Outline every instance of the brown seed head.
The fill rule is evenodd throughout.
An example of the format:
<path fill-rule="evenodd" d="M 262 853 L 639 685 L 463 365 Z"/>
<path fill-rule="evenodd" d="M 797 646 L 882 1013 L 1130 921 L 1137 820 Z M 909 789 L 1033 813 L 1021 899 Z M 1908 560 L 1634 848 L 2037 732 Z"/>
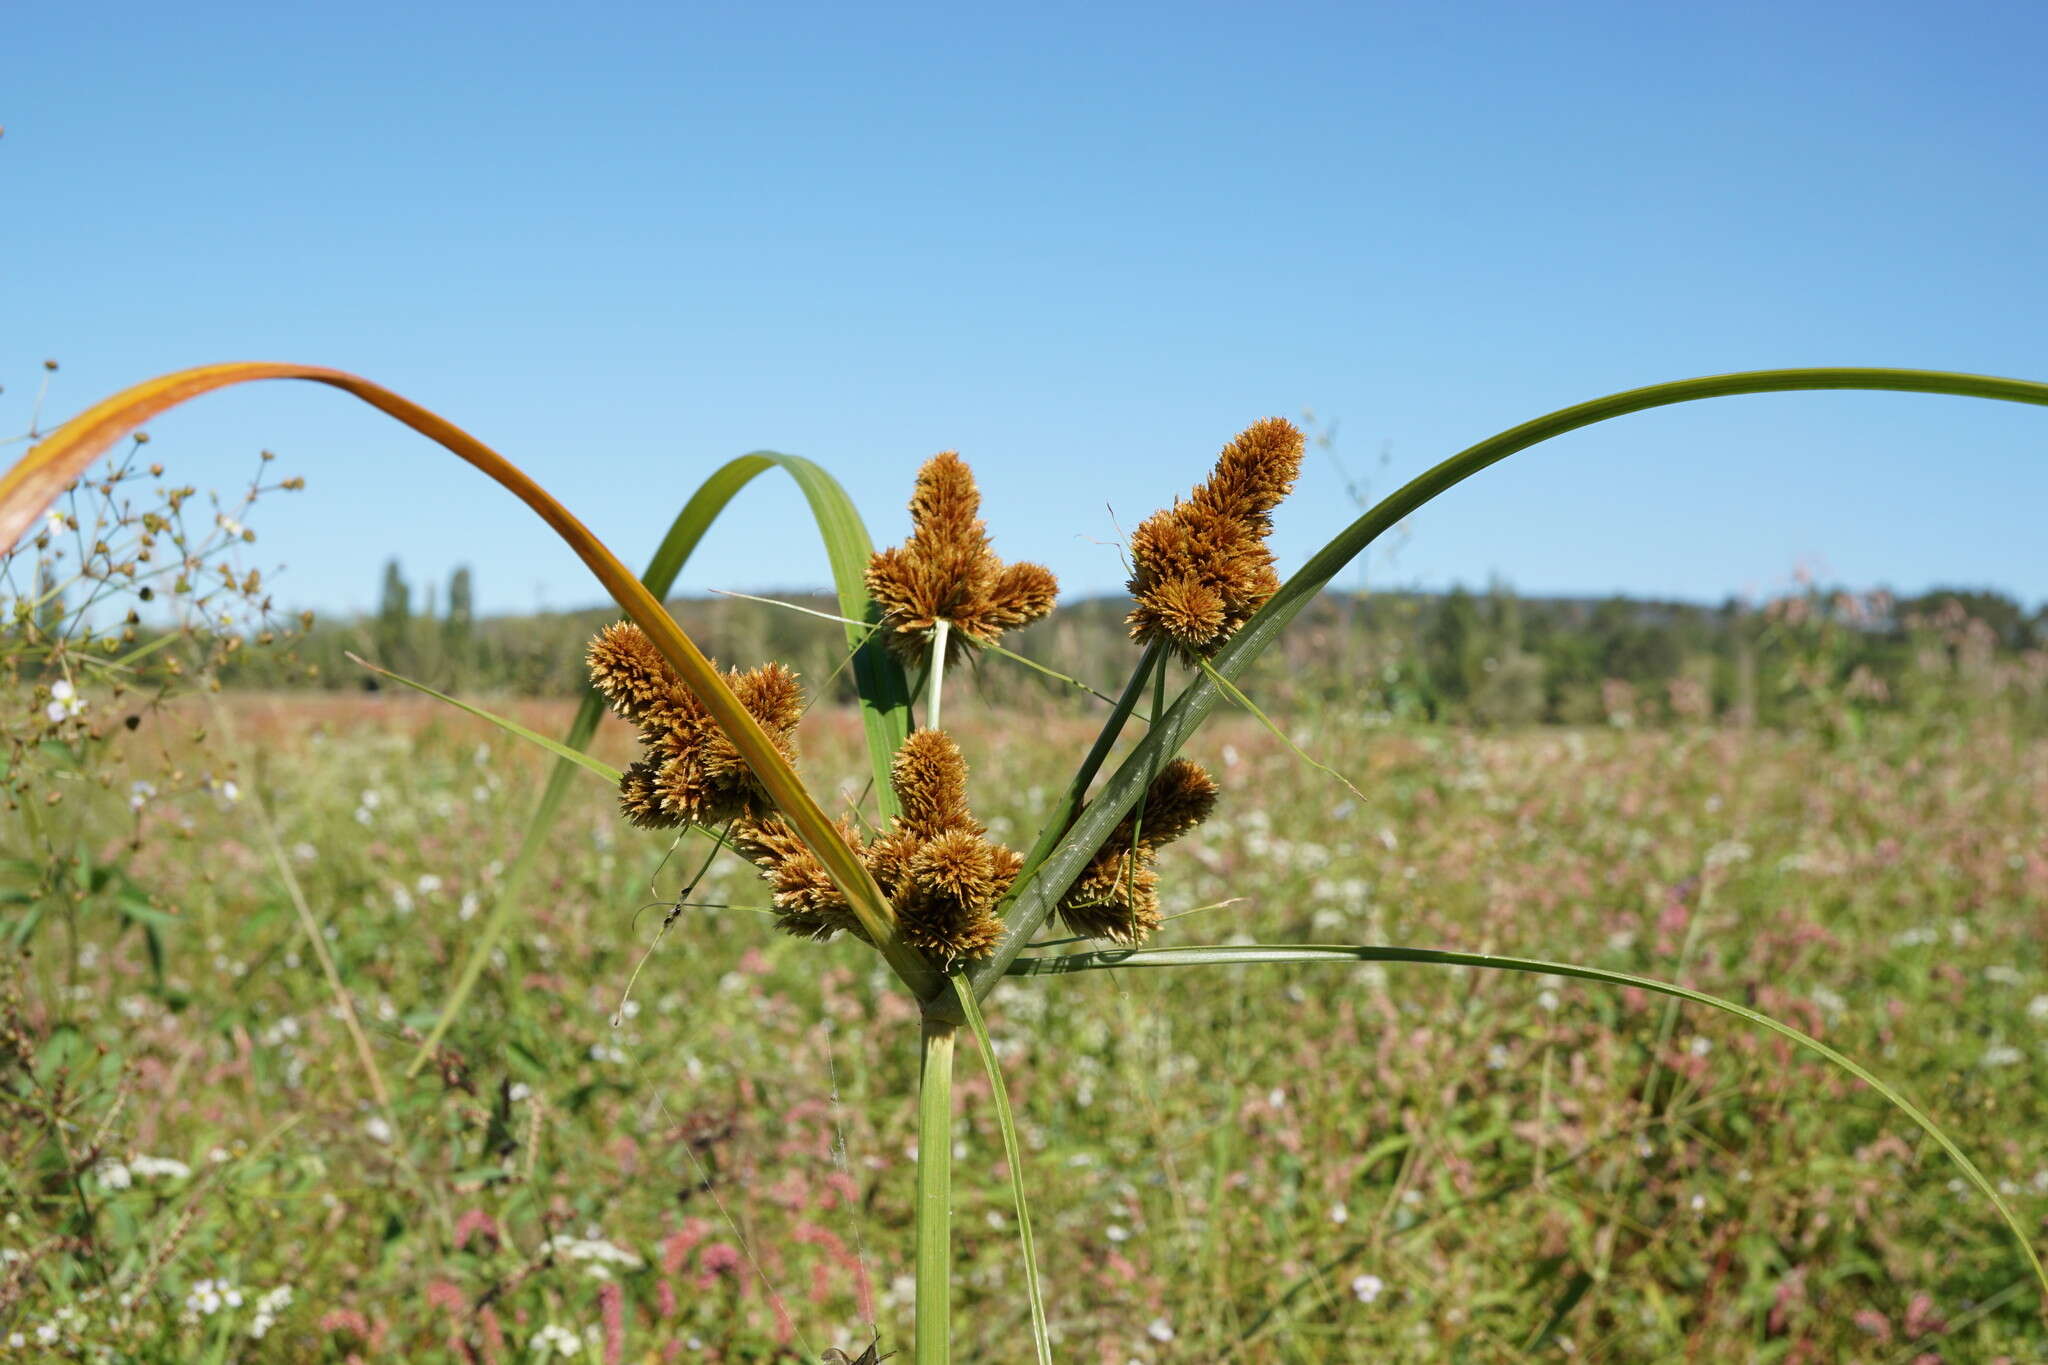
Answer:
<path fill-rule="evenodd" d="M 1301 433 L 1284 419 L 1272 418 L 1255 423 L 1223 450 L 1209 479 L 1194 489 L 1188 499 L 1153 514 L 1133 533 L 1131 548 L 1134 570 L 1128 585 L 1136 604 L 1127 621 L 1139 641 L 1167 640 L 1189 654 L 1212 654 L 1278 590 L 1278 580 L 1265 539 L 1271 527 L 1270 514 L 1293 486 L 1306 447 Z"/>
<path fill-rule="evenodd" d="M 902 826 L 921 840 L 929 840 L 956 829 L 979 835 L 983 827 L 975 822 L 968 807 L 966 792 L 967 768 L 957 744 L 944 730 L 920 730 L 909 735 L 892 762 L 891 783 L 902 809 Z"/>
<path fill-rule="evenodd" d="M 732 839 L 738 850 L 761 870 L 763 879 L 770 884 L 779 928 L 793 935 L 824 941 L 842 929 L 866 940 L 867 936 L 846 898 L 817 859 L 780 816 L 739 819 L 732 827 Z M 837 826 L 839 835 L 856 854 L 862 850 L 859 831 L 847 821 Z"/>
<path fill-rule="evenodd" d="M 1205 820 L 1213 810 L 1220 790 L 1217 783 L 1198 763 L 1178 757 L 1165 766 L 1151 784 L 1141 808 L 1135 809 L 1121 822 L 1111 840 L 1128 846 L 1134 832 L 1140 845 L 1152 851 L 1178 839 Z"/>
<path fill-rule="evenodd" d="M 1002 932 L 994 908 L 1020 872 L 1023 860 L 1014 851 L 986 839 L 984 826 L 973 818 L 966 799 L 966 766 L 955 741 L 941 731 L 920 731 L 910 736 L 894 761 L 891 784 L 904 809 L 886 832 L 865 847 L 853 826 L 841 824 L 841 835 L 861 859 L 891 903 L 904 941 L 944 961 L 986 956 Z M 846 900 L 817 861 L 778 816 L 749 815 L 734 825 L 733 840 L 771 885 L 780 927 L 792 934 L 821 940 L 843 929 L 866 939 Z"/>
<path fill-rule="evenodd" d="M 1217 782 L 1198 765 L 1187 759 L 1174 759 L 1155 778 L 1141 807 L 1126 816 L 1060 901 L 1059 911 L 1070 932 L 1085 937 L 1102 937 L 1125 945 L 1143 942 L 1160 922 L 1155 863 L 1158 848 L 1183 836 L 1210 815 L 1218 795 Z"/>
<path fill-rule="evenodd" d="M 920 949 L 946 959 L 985 956 L 1001 935 L 1001 923 L 993 913 L 993 905 L 1007 885 L 997 882 L 994 852 L 981 836 L 956 829 L 924 843 L 910 861 L 908 884 L 899 909 L 899 924 L 904 938 Z"/>
<path fill-rule="evenodd" d="M 639 724 L 645 757 L 621 775 L 621 809 L 636 826 L 665 828 L 688 824 L 712 825 L 765 807 L 765 798 L 740 752 L 640 629 L 628 621 L 603 630 L 590 646 L 588 657 L 592 680 L 618 714 Z M 770 663 L 749 671 L 727 670 L 723 679 L 786 759 L 795 760 L 793 733 L 804 703 L 796 675 L 780 664 Z"/>
<path fill-rule="evenodd" d="M 884 641 L 903 658 L 927 656 L 938 620 L 950 621 L 948 660 L 962 656 L 971 646 L 995 643 L 1005 631 L 1031 623 L 1050 612 L 1058 589 L 1051 571 L 1034 564 L 1004 565 L 992 552 L 984 524 L 978 516 L 980 499 L 969 466 L 954 452 L 944 452 L 928 461 L 919 471 L 910 505 L 913 531 L 906 543 L 874 554 L 867 571 L 867 587 L 883 613 Z"/>

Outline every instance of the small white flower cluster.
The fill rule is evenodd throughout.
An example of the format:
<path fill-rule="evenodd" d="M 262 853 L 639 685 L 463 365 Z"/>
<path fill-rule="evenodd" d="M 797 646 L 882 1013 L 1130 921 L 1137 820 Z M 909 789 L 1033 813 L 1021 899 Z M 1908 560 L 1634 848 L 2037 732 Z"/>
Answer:
<path fill-rule="evenodd" d="M 58 1308 L 51 1319 L 38 1325 L 33 1334 L 34 1344 L 44 1347 L 55 1346 L 67 1340 L 77 1343 L 88 1324 L 86 1316 L 77 1306 L 67 1304 Z M 6 1339 L 10 1350 L 26 1350 L 31 1338 L 17 1330 Z"/>
<path fill-rule="evenodd" d="M 578 1238 L 559 1233 L 542 1245 L 542 1253 L 551 1253 L 565 1260 L 586 1263 L 590 1276 L 601 1279 L 610 1277 L 610 1265 L 629 1270 L 637 1270 L 645 1264 L 642 1258 L 628 1250 L 596 1237 Z"/>
<path fill-rule="evenodd" d="M 177 1159 L 148 1156 L 138 1156 L 131 1159 L 128 1165 L 133 1175 L 148 1179 L 188 1179 L 192 1174 L 190 1166 Z"/>
<path fill-rule="evenodd" d="M 1352 1293 L 1361 1303 L 1372 1304 L 1380 1297 L 1385 1288 L 1385 1282 L 1379 1277 L 1370 1273 L 1357 1275 L 1351 1282 Z"/>
<path fill-rule="evenodd" d="M 243 1304 L 242 1291 L 227 1280 L 203 1279 L 194 1284 L 187 1294 L 184 1303 L 187 1316 L 193 1320 L 209 1317 L 223 1309 L 237 1309 Z"/>
<path fill-rule="evenodd" d="M 246 1329 L 246 1335 L 252 1339 L 262 1339 L 274 1327 L 278 1316 L 292 1303 L 294 1292 L 290 1285 L 279 1285 L 261 1296 L 256 1302 L 252 1319 Z"/>
<path fill-rule="evenodd" d="M 536 1360 L 545 1360 L 554 1355 L 569 1357 L 578 1355 L 582 1349 L 582 1342 L 574 1333 L 551 1322 L 543 1327 L 528 1341 L 529 1348 Z"/>
<path fill-rule="evenodd" d="M 67 679 L 59 679 L 51 685 L 50 691 L 52 699 L 45 708 L 46 717 L 51 723 L 56 724 L 80 715 L 86 707 L 86 700 L 77 694 L 73 684 Z"/>

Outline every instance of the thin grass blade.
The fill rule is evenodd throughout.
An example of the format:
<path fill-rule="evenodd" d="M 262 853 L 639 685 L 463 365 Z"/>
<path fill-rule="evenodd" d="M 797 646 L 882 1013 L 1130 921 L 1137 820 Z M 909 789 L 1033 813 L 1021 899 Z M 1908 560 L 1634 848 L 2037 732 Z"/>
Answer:
<path fill-rule="evenodd" d="M 979 1006 L 963 978 L 955 983 L 963 1011 L 977 1043 L 991 1086 L 991 1092 L 1008 1165 L 1036 1353 L 1039 1365 L 1052 1365 L 1051 1348 L 1023 1174 L 1021 1146 L 1000 1065 Z"/>
<path fill-rule="evenodd" d="M 1903 1094 L 1856 1061 L 1798 1029 L 1735 1002 L 1658 979 L 1568 963 L 1420 948 L 1336 945 L 1243 945 L 1090 952 L 1062 957 L 1017 959 L 1007 969 L 1014 975 L 1059 975 L 1085 971 L 1223 965 L 1383 962 L 1457 966 L 1565 977 L 1635 988 L 1718 1009 L 1789 1040 L 1863 1082 L 1926 1132 L 1993 1206 L 2007 1226 L 2042 1289 L 2048 1292 L 2048 1275 L 2024 1225 L 1980 1169 L 1942 1127 Z"/>
<path fill-rule="evenodd" d="M 1511 455 L 1569 431 L 1644 410 L 1710 398 L 1779 392 L 1853 390 L 1931 393 L 2048 406 L 2048 384 L 1989 376 L 1901 369 L 1819 368 L 1746 372 L 1677 381 L 1619 393 L 1562 409 L 1484 440 L 1434 467 L 1383 500 L 1318 551 L 1210 661 L 1214 669 L 1197 674 L 1166 714 L 1124 760 L 1041 867 L 1020 877 L 1012 892 L 1004 936 L 989 958 L 977 963 L 971 975 L 976 992 L 985 999 L 1054 908 L 1054 902 L 1145 789 L 1146 774 L 1175 754 L 1225 696 L 1218 679 L 1236 681 L 1270 645 L 1282 629 L 1348 564 L 1379 537 L 1445 491 Z"/>
<path fill-rule="evenodd" d="M 565 743 L 551 739 L 517 722 L 450 695 L 371 662 L 349 651 L 344 651 L 346 657 L 364 669 L 484 720 L 514 736 L 554 754 L 557 758 L 580 767 L 615 787 L 622 778 L 619 770 Z"/>

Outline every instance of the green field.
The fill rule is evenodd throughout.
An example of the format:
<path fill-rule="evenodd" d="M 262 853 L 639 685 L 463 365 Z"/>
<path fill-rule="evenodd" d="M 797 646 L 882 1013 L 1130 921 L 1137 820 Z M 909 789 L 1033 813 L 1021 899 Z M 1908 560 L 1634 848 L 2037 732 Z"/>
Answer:
<path fill-rule="evenodd" d="M 129 803 L 123 782 L 28 814 L 65 863 L 62 892 L 36 891 L 33 858 L 16 864 L 9 919 L 23 948 L 7 987 L 6 1248 L 0 1357 L 147 1360 L 536 1360 L 798 1360 L 909 1333 L 915 1012 L 867 948 L 777 935 L 750 867 L 718 860 L 670 930 L 614 1027 L 626 978 L 705 846 L 626 826 L 602 782 L 582 778 L 504 945 L 432 1067 L 404 1076 L 515 850 L 548 760 L 490 727 L 421 699 L 242 696 L 158 719 L 189 782 L 241 755 L 235 791 Z M 991 1000 L 990 1021 L 1020 1119 L 1056 1354 L 1070 1361 L 1574 1360 L 2027 1361 L 2048 1353 L 2031 1273 L 1989 1204 L 1909 1121 L 1841 1073 L 1729 1017 L 1585 983 L 1419 966 L 1344 965 L 1110 972 L 1012 982 Z M 1933 1113 L 2037 1231 L 2048 1212 L 2048 969 L 2048 744 L 1985 713 L 1926 723 L 1895 716 L 1848 735 L 1711 726 L 1470 731 L 1392 726 L 1333 706 L 1283 718 L 1295 741 L 1356 783 L 1364 802 L 1241 715 L 1212 726 L 1190 748 L 1224 786 L 1216 817 L 1162 857 L 1166 944 L 1265 941 L 1406 944 L 1549 957 L 1681 981 L 1773 1013 L 1865 1062 Z M 1002 1148 L 971 1043 L 958 1074 L 955 1353 L 965 1361 L 1028 1359 L 1031 1347 Z M 994 834 L 1022 845 L 1094 727 L 1083 716 L 980 710 L 952 716 Z M 829 802 L 863 770 L 854 718 L 821 709 L 802 726 L 806 775 Z M 367 1058 L 351 1039 L 264 832 L 263 810 L 360 1017 Z M 566 706 L 508 703 L 535 728 L 559 733 Z M 599 752 L 624 758 L 628 728 L 608 721 Z"/>

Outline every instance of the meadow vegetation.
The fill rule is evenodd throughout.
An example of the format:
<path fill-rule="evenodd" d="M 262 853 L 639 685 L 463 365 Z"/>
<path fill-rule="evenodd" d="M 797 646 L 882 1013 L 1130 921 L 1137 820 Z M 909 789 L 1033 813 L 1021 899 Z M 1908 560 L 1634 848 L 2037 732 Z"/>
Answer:
<path fill-rule="evenodd" d="M 735 460 L 678 517 L 675 546 L 758 471 L 779 465 L 804 485 L 830 549 L 846 624 L 812 621 L 828 658 L 852 643 L 861 707 L 812 705 L 779 661 L 717 673 L 646 588 L 522 473 L 436 416 L 344 373 L 255 364 L 166 375 L 79 416 L 0 480 L 6 534 L 136 421 L 207 389 L 258 378 L 308 378 L 353 392 L 484 468 L 568 538 L 632 618 L 592 644 L 591 676 L 638 733 L 600 728 L 586 777 L 479 719 L 407 695 L 255 691 L 251 647 L 291 645 L 231 555 L 250 533 L 224 510 L 201 541 L 173 519 L 119 510 L 121 479 L 98 484 L 116 545 L 55 519 L 33 540 L 34 587 L 14 583 L 1 1101 L 0 1352 L 102 1360 L 792 1360 L 915 1344 L 916 1359 L 1248 1360 L 1505 1359 L 2028 1360 L 2043 1346 L 2034 1239 L 2048 1210 L 2039 1065 L 2048 1039 L 2045 660 L 2031 627 L 1808 593 L 1722 631 L 1733 682 L 1681 651 L 1661 676 L 1560 687 L 1555 640 L 1453 598 L 1423 624 L 1334 604 L 1322 657 L 1278 674 L 1260 653 L 1354 554 L 1443 487 L 1550 434 L 1663 402 L 1789 388 L 1877 386 L 2048 402 L 2041 385 L 1905 371 L 1786 371 L 1688 381 L 1581 404 L 1476 445 L 1377 506 L 1283 586 L 1263 540 L 1303 450 L 1286 422 L 1258 422 L 1224 450 L 1210 478 L 1134 532 L 1131 628 L 1145 648 L 1106 731 L 1099 698 L 959 686 L 1017 666 L 995 643 L 1051 605 L 1050 575 L 992 556 L 964 466 L 939 456 L 919 473 L 910 542 L 876 556 L 829 478 L 786 456 Z M 165 624 L 58 611 L 46 581 L 70 532 L 80 581 L 119 589 L 163 558 L 188 609 Z M 1121 945 L 1282 944 L 1398 945 L 1316 963 L 1154 971 L 1173 955 L 1093 951 L 1069 932 Z M 569 703 L 504 695 L 491 704 L 541 734 L 564 731 Z M 211 572 L 262 632 L 188 608 Z M 965 1025 L 993 1060 L 952 1080 L 953 1035 Z M 1815 1038 L 1869 1063 L 1935 1116 L 1917 1112 Z M 941 660 L 960 664 L 939 730 Z"/>
<path fill-rule="evenodd" d="M 101 858 L 137 839 L 124 879 L 148 892 L 157 949 L 109 892 L 65 903 L 20 941 L 8 995 L 11 1085 L 7 1327 L 146 1359 L 526 1360 L 551 1325 L 596 1359 L 790 1360 L 907 1332 L 912 1114 L 891 1098 L 917 1066 L 909 1010 L 869 950 L 777 935 L 751 868 L 719 860 L 612 1026 L 636 954 L 702 850 L 624 827 L 600 782 L 578 789 L 511 935 L 433 1069 L 377 1104 L 253 821 L 267 807 L 387 1076 L 400 1074 L 518 837 L 546 757 L 421 698 L 242 695 L 226 711 L 247 766 L 240 798 L 129 809 L 123 789 L 100 794 L 86 848 Z M 2028 1279 L 1986 1208 L 1917 1132 L 1852 1082 L 1725 1018 L 1575 983 L 1375 965 L 1089 975 L 1002 989 L 989 1009 L 1030 1160 L 1051 1324 L 1063 1358 L 1091 1360 L 1599 1359 L 2030 1360 L 2043 1346 Z M 2048 1213 L 2047 980 L 2037 946 L 2048 927 L 2048 741 L 1977 705 L 1873 725 L 1858 738 L 1703 724 L 1481 732 L 1396 724 L 1327 704 L 1288 713 L 1291 735 L 1366 791 L 1365 806 L 1246 719 L 1216 727 L 1192 749 L 1229 790 L 1261 792 L 1187 836 L 1157 942 L 1396 942 L 1554 955 L 1685 981 L 1781 1015 L 1872 1064 L 1931 1108 L 2037 1226 Z M 1008 1200 L 982 1077 L 963 1071 L 956 1232 L 962 1358 L 1007 1360 L 1028 1349 Z M 1060 714 L 977 713 L 958 719 L 996 835 L 1022 831 L 1064 778 L 1058 760 L 1091 729 Z M 802 728 L 811 775 L 826 788 L 859 769 L 857 723 L 821 709 Z M 562 703 L 507 704 L 544 733 L 566 724 Z M 109 1334 L 110 1300 L 141 1291 L 129 1338 Z M 599 750 L 628 758 L 623 726 Z"/>

